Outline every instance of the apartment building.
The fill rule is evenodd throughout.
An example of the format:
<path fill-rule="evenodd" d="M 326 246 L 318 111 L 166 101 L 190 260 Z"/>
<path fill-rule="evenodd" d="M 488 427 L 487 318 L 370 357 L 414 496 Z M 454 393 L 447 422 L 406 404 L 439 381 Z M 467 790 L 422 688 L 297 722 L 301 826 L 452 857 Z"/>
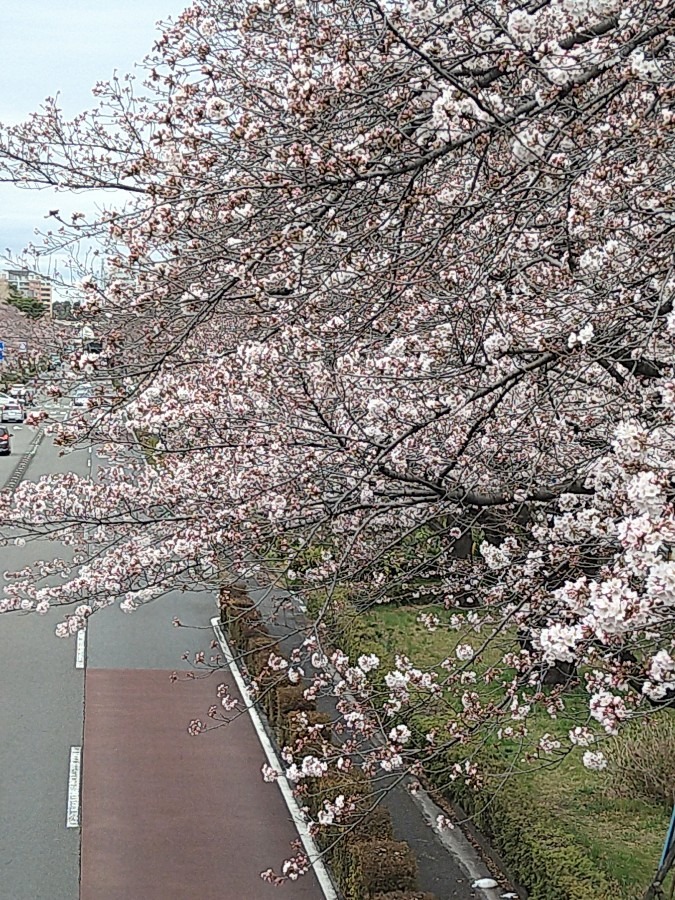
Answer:
<path fill-rule="evenodd" d="M 0 273 L 0 299 L 7 295 L 11 287 L 15 288 L 18 292 L 24 296 L 39 300 L 48 311 L 51 307 L 52 301 L 52 285 L 50 281 L 39 274 L 28 269 L 9 269 Z"/>

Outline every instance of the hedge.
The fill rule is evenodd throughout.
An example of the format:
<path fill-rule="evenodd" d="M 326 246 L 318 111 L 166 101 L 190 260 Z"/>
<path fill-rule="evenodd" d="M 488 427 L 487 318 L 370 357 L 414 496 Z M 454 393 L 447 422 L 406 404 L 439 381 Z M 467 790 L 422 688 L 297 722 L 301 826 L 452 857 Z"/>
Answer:
<path fill-rule="evenodd" d="M 292 749 L 298 741 L 303 741 L 303 751 L 305 755 L 321 755 L 323 743 L 331 743 L 331 727 L 332 717 L 326 713 L 311 711 L 291 710 L 278 725 L 281 746 L 288 746 Z M 308 736 L 308 730 L 314 726 L 324 726 L 317 729 L 315 734 Z"/>
<path fill-rule="evenodd" d="M 348 871 L 342 887 L 345 895 L 345 900 L 367 900 L 377 893 L 398 890 L 409 891 L 414 889 L 417 875 L 417 862 L 414 854 L 406 842 L 378 841 L 352 843 L 347 847 Z"/>
<path fill-rule="evenodd" d="M 389 892 L 374 894 L 372 900 L 437 900 L 437 896 L 429 892 L 419 891 L 403 891 L 398 890 Z"/>
<path fill-rule="evenodd" d="M 245 649 L 248 641 L 257 634 L 263 634 L 267 633 L 260 613 L 253 609 L 242 612 L 236 617 L 232 618 L 229 624 L 229 631 L 231 642 L 238 650 Z"/>
<path fill-rule="evenodd" d="M 364 801 L 360 811 L 366 811 L 369 806 L 374 805 L 373 792 L 371 781 L 360 769 L 353 767 L 347 771 L 330 771 L 320 778 L 307 779 L 306 783 L 307 791 L 307 800 L 309 808 L 315 818 L 324 807 L 324 801 L 332 802 L 337 796 L 342 795 L 357 802 Z"/>
<path fill-rule="evenodd" d="M 228 626 L 229 617 L 233 610 L 254 609 L 256 604 L 244 590 L 222 587 L 219 592 L 219 605 L 221 616 L 221 621 L 224 626 Z"/>
<path fill-rule="evenodd" d="M 277 687 L 276 692 L 276 700 L 272 717 L 272 723 L 277 730 L 282 729 L 284 722 L 284 717 L 289 713 L 293 711 L 316 711 L 316 701 L 307 699 L 304 695 L 305 688 L 302 684 L 296 685 L 288 684 Z"/>
<path fill-rule="evenodd" d="M 329 849 L 330 865 L 339 884 L 344 885 L 349 882 L 349 872 L 352 859 L 349 848 L 358 843 L 365 843 L 377 840 L 390 841 L 394 840 L 393 827 L 390 811 L 384 806 L 378 805 L 365 812 L 359 810 L 345 817 L 339 825 L 328 826 L 322 829 L 319 843 L 323 849 Z"/>
<path fill-rule="evenodd" d="M 288 681 L 282 681 L 282 677 L 279 673 L 272 672 L 262 675 L 256 678 L 258 689 L 256 700 L 263 710 L 271 723 L 274 710 L 275 712 L 277 701 L 277 690 L 281 687 L 285 687 Z"/>
<path fill-rule="evenodd" d="M 263 627 L 256 631 L 251 631 L 243 636 L 242 646 L 238 648 L 246 654 L 244 659 L 247 669 L 252 675 L 257 676 L 266 670 L 270 654 L 279 654 L 279 643 Z"/>
<path fill-rule="evenodd" d="M 407 843 L 394 841 L 390 811 L 376 803 L 370 779 L 357 767 L 345 772 L 334 770 L 321 779 L 307 779 L 301 790 L 315 819 L 326 801 L 333 801 L 341 794 L 355 807 L 340 823 L 318 829 L 317 842 L 326 853 L 345 900 L 436 900 L 433 895 L 414 891 L 417 872 L 417 860 Z M 328 726 L 307 741 L 303 749 L 306 754 L 321 755 L 323 743 L 331 740 L 330 716 L 316 711 L 316 703 L 304 696 L 305 686 L 280 683 L 280 676 L 267 670 L 268 657 L 278 646 L 263 624 L 255 605 L 246 594 L 223 588 L 220 593 L 221 620 L 234 647 L 245 654 L 249 671 L 257 677 L 259 702 L 275 729 L 281 745 L 293 746 L 305 737 L 308 727 L 316 725 Z"/>

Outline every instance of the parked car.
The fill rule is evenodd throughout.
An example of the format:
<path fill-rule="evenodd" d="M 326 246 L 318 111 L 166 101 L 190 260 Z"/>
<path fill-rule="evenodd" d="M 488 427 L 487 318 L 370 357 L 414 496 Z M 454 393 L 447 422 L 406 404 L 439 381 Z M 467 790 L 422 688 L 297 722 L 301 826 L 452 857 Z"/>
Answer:
<path fill-rule="evenodd" d="M 6 400 L 0 400 L 1 409 L 0 418 L 1 423 L 7 422 L 22 423 L 24 420 L 24 411 L 19 401 L 9 396 Z"/>
<path fill-rule="evenodd" d="M 4 425 L 0 425 L 0 454 L 5 455 L 9 455 L 11 452 L 11 436 L 8 429 Z"/>

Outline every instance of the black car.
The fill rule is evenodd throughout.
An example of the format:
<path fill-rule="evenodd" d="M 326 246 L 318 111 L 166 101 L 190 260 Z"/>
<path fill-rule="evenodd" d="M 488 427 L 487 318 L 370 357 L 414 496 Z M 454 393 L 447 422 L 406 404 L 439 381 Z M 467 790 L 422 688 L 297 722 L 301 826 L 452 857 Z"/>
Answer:
<path fill-rule="evenodd" d="M 10 442 L 11 438 L 10 434 L 8 430 L 5 425 L 0 425 L 0 454 L 9 455 L 11 452 Z"/>

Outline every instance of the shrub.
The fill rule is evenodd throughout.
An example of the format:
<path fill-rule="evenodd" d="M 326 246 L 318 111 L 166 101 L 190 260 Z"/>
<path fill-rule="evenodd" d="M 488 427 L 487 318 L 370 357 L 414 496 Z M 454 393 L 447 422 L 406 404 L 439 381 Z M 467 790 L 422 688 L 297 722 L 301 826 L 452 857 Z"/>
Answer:
<path fill-rule="evenodd" d="M 669 709 L 650 719 L 635 723 L 606 745 L 608 789 L 617 797 L 642 799 L 662 804 L 670 811 L 675 801 L 675 716 Z"/>
<path fill-rule="evenodd" d="M 372 900 L 439 900 L 433 893 L 420 891 L 401 891 L 398 890 L 390 892 L 374 894 Z"/>
<path fill-rule="evenodd" d="M 256 701 L 271 722 L 277 703 L 277 691 L 279 687 L 285 687 L 287 682 L 281 682 L 281 676 L 277 673 L 267 673 L 256 678 L 258 689 L 256 696 Z"/>
<path fill-rule="evenodd" d="M 357 811 L 365 812 L 370 806 L 374 805 L 372 785 L 370 780 L 359 768 L 353 768 L 346 772 L 333 769 L 320 778 L 316 779 L 306 779 L 306 800 L 312 815 L 316 818 L 318 811 L 322 810 L 326 800 L 333 802 L 337 796 L 342 795 L 348 800 L 357 801 Z M 362 801 L 362 805 L 358 807 L 358 801 Z"/>
<path fill-rule="evenodd" d="M 278 654 L 279 648 L 278 641 L 274 640 L 267 630 L 262 627 L 258 630 L 249 630 L 242 635 L 242 645 L 240 649 L 246 654 L 244 659 L 247 669 L 252 675 L 257 676 L 266 668 L 271 653 Z"/>
<path fill-rule="evenodd" d="M 232 616 L 229 621 L 229 630 L 231 642 L 237 649 L 245 649 L 246 641 L 250 639 L 254 633 L 265 633 L 261 615 L 257 610 L 253 609 L 243 611 L 239 611 L 236 616 Z"/>
<path fill-rule="evenodd" d="M 349 848 L 354 844 L 375 841 L 390 841 L 394 839 L 391 815 L 386 807 L 379 805 L 364 812 L 358 810 L 345 818 L 343 823 L 323 828 L 320 833 L 319 842 L 323 849 L 330 848 L 329 855 L 331 867 L 339 884 L 346 884 L 348 879 L 350 860 Z M 372 801 L 372 798 L 363 798 L 364 802 L 356 805 L 363 806 Z"/>
<path fill-rule="evenodd" d="M 219 592 L 219 598 L 220 618 L 223 625 L 228 628 L 230 618 L 236 615 L 245 609 L 255 609 L 255 603 L 249 596 L 245 590 L 239 588 L 227 586 L 222 586 Z"/>
<path fill-rule="evenodd" d="M 305 686 L 301 685 L 286 685 L 277 687 L 276 692 L 276 703 L 273 715 L 273 725 L 278 728 L 280 724 L 288 713 L 292 711 L 315 711 L 316 705 L 314 700 L 309 700 L 304 697 Z"/>
<path fill-rule="evenodd" d="M 222 585 L 219 592 L 219 597 L 220 605 L 235 604 L 245 602 L 253 603 L 248 593 L 246 586 L 242 583 L 231 585 Z"/>
<path fill-rule="evenodd" d="M 330 726 L 332 719 L 330 715 L 321 712 L 303 711 L 294 710 L 289 713 L 279 725 L 280 742 L 281 746 L 289 746 L 292 750 L 298 740 L 303 740 L 303 752 L 307 754 L 320 755 L 323 743 L 331 743 L 331 730 Z M 317 730 L 315 735 L 308 736 L 308 729 L 314 726 L 324 726 Z"/>
<path fill-rule="evenodd" d="M 408 844 L 404 842 L 375 840 L 350 844 L 347 849 L 347 863 L 348 873 L 342 885 L 346 900 L 366 900 L 376 894 L 395 890 L 408 891 L 414 889 L 417 872 L 417 861 Z"/>
<path fill-rule="evenodd" d="M 221 588 L 219 595 L 219 605 L 221 613 L 221 620 L 226 627 L 231 620 L 247 610 L 256 610 L 256 603 L 245 592 L 241 591 L 234 592 L 228 588 Z"/>

